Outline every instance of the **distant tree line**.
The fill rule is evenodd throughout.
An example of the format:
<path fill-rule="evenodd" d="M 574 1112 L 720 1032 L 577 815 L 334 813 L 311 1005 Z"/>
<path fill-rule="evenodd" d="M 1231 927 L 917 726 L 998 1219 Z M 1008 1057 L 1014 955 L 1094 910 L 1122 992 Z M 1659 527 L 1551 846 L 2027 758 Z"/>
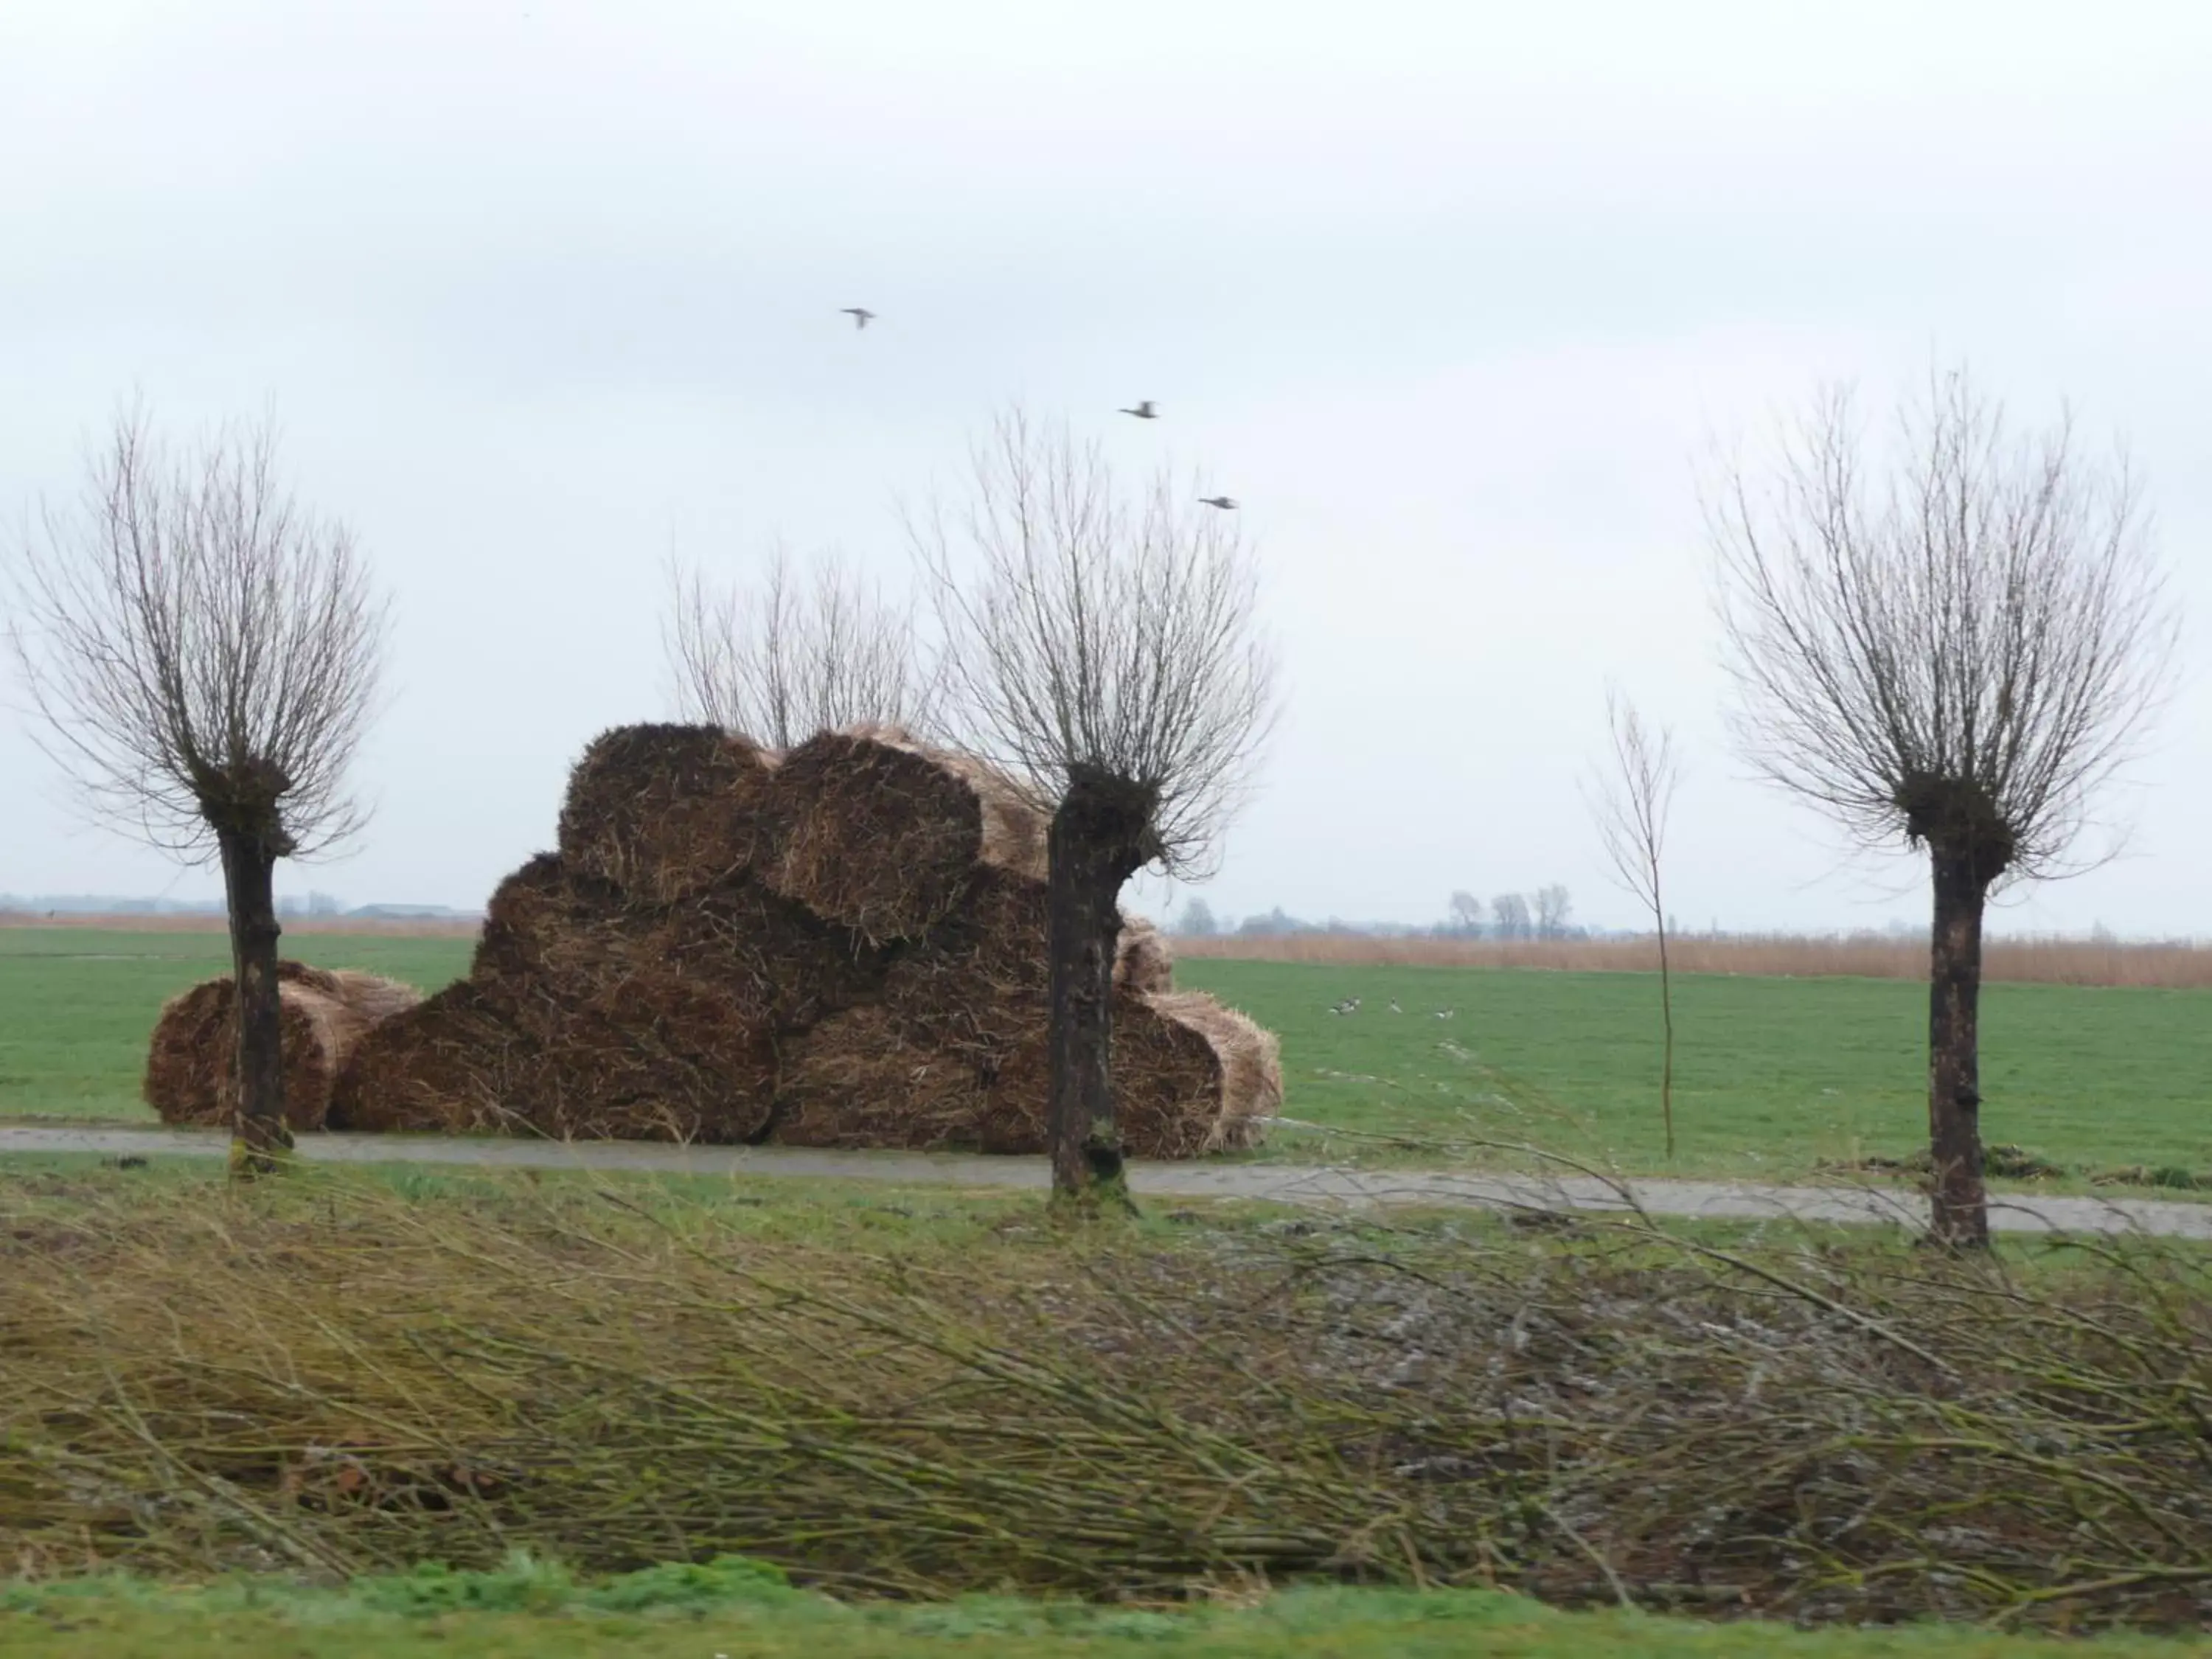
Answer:
<path fill-rule="evenodd" d="M 1239 920 L 1218 916 L 1204 899 L 1194 896 L 1185 903 L 1171 930 L 1179 936 L 1194 939 L 1223 937 L 1273 938 L 1305 934 L 1346 934 L 1378 937 L 1520 939 L 1562 939 L 1589 937 L 1589 930 L 1571 922 L 1571 896 L 1565 885 L 1554 884 L 1528 893 L 1509 892 L 1497 896 L 1486 905 L 1469 891 L 1455 891 L 1443 920 L 1427 925 L 1348 921 L 1336 917 L 1316 922 L 1293 916 L 1279 907 Z"/>

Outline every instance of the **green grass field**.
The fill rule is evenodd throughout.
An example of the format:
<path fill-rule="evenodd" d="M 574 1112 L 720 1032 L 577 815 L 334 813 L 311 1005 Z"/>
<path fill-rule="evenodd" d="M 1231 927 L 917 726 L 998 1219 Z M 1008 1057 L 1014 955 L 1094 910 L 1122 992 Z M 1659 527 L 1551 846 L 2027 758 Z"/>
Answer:
<path fill-rule="evenodd" d="M 115 1579 L 10 1589 L 0 1583 L 0 1650 L 19 1659 L 187 1659 L 236 1654 L 369 1659 L 434 1653 L 453 1659 L 575 1659 L 608 1654 L 639 1659 L 859 1659 L 860 1656 L 994 1654 L 1009 1659 L 1085 1655 L 1248 1656 L 1249 1659 L 1449 1659 L 1476 1655 L 1525 1659 L 1655 1659 L 1775 1656 L 1779 1659 L 2012 1659 L 2083 1652 L 2100 1659 L 2161 1659 L 2191 1650 L 2179 1642 L 2123 1636 L 2087 1643 L 1929 1627 L 1806 1632 L 1766 1624 L 1710 1625 L 1614 1613 L 1564 1614 L 1516 1596 L 1479 1591 L 1428 1593 L 1310 1589 L 1263 1596 L 1247 1607 L 1176 1613 L 977 1597 L 935 1605 L 848 1606 L 795 1590 L 738 1561 L 697 1567 L 659 1568 L 588 1586 L 526 1562 L 499 1574 L 422 1573 L 358 1583 L 344 1590 L 303 1590 L 268 1580 L 179 1589 Z"/>
<path fill-rule="evenodd" d="M 1214 992 L 1282 1034 L 1289 1116 L 1339 1133 L 1290 1128 L 1263 1157 L 1378 1156 L 1359 1136 L 1523 1142 L 1644 1173 L 1665 1168 L 1658 1114 L 1656 982 L 1648 975 L 1468 969 L 1342 968 L 1202 960 L 1179 967 L 1179 982 Z M 1800 1179 L 1826 1160 L 1909 1152 L 1923 1138 L 1925 990 L 1906 981 L 1691 976 L 1677 981 L 1677 1171 Z M 1984 1132 L 2068 1166 L 2153 1165 L 2212 1171 L 2212 992 L 2000 983 L 1984 989 Z M 228 966 L 223 939 L 210 933 L 0 929 L 0 1116 L 146 1121 L 137 1088 L 145 1039 L 163 998 Z M 286 949 L 322 966 L 362 968 L 435 988 L 466 969 L 466 940 L 304 933 L 288 938 Z M 1356 994 L 1361 1008 L 1339 1018 L 1329 1005 Z"/>

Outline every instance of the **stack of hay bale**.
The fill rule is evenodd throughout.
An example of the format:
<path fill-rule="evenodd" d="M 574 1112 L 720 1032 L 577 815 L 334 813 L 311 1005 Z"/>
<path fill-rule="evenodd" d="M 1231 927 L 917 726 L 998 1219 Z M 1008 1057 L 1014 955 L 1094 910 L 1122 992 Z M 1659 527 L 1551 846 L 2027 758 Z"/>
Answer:
<path fill-rule="evenodd" d="M 420 1003 L 422 994 L 411 987 L 362 972 L 325 970 L 289 960 L 279 963 L 280 1024 L 287 1123 L 296 1132 L 325 1128 L 337 1076 L 362 1037 L 380 1023 Z M 143 1097 L 166 1123 L 215 1127 L 230 1124 L 238 1092 L 234 981 L 227 975 L 195 987 L 167 1002 L 154 1030 L 143 1087 Z"/>
<path fill-rule="evenodd" d="M 1044 1149 L 1047 1062 L 1044 821 L 1009 782 L 978 763 L 881 727 L 823 734 L 781 756 L 713 726 L 644 726 L 611 730 L 592 744 L 573 774 L 554 853 L 532 860 L 496 890 L 469 978 L 386 1019 L 348 1050 L 330 1105 L 330 1127 L 449 1132 L 517 1131 L 553 1136 L 1036 1152 Z M 1254 1144 L 1281 1099 L 1273 1036 L 1202 994 L 1174 992 L 1165 942 L 1146 923 L 1123 931 L 1113 1014 L 1115 1091 L 1122 1134 L 1133 1156 L 1181 1157 Z"/>

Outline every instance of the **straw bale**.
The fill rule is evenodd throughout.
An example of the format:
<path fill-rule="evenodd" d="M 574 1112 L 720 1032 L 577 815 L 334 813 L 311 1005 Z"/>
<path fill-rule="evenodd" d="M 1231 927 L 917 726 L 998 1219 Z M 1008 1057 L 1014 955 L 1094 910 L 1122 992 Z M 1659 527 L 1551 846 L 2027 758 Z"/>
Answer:
<path fill-rule="evenodd" d="M 1116 954 L 1114 980 L 1116 989 L 1134 994 L 1167 993 L 1173 989 L 1173 952 L 1164 934 L 1147 917 L 1124 915 Z"/>
<path fill-rule="evenodd" d="M 335 1091 L 331 1127 L 362 1131 L 523 1134 L 555 1139 L 742 1142 L 758 1134 L 772 1097 L 774 1049 L 764 1042 L 757 1048 L 749 1075 L 737 1082 L 657 1048 L 652 1039 L 579 1014 L 547 1023 L 542 1032 L 526 1031 L 479 985 L 465 980 L 378 1028 L 355 1050 Z"/>
<path fill-rule="evenodd" d="M 1212 1048 L 1218 1073 L 1219 1112 L 1215 1128 L 1203 1151 L 1243 1150 L 1257 1146 L 1264 1137 L 1268 1121 L 1279 1115 L 1284 1097 L 1279 1037 L 1240 1011 L 1229 1008 L 1205 993 L 1166 991 L 1151 994 L 1143 999 L 1155 1014 L 1199 1034 Z"/>
<path fill-rule="evenodd" d="M 1045 820 L 1013 782 L 974 758 L 929 747 L 890 727 L 857 727 L 817 736 L 791 751 L 774 774 L 769 788 L 775 853 L 764 865 L 764 878 L 772 889 L 878 944 L 920 938 L 961 904 L 980 866 L 1042 878 L 1045 872 Z"/>
<path fill-rule="evenodd" d="M 897 1010 L 889 1005 L 856 1008 L 825 1022 L 787 1048 L 771 1139 L 784 1144 L 838 1147 L 890 1147 L 1032 1154 L 1046 1151 L 1049 1052 L 1042 1002 L 1031 1004 L 1029 1028 L 1011 1042 L 982 1035 L 969 1045 L 916 1042 Z M 1176 1159 L 1257 1139 L 1224 1111 L 1225 1044 L 1258 1029 L 1206 998 L 1156 1008 L 1157 999 L 1124 994 L 1115 999 L 1113 1067 L 1118 1128 L 1131 1156 Z"/>
<path fill-rule="evenodd" d="M 353 1050 L 333 1091 L 328 1125 L 341 1130 L 465 1133 L 517 1127 L 502 1104 L 514 1091 L 512 1085 L 537 1059 L 537 1048 L 493 1008 L 478 986 L 463 980 L 376 1026 Z"/>
<path fill-rule="evenodd" d="M 326 970 L 291 961 L 279 961 L 280 1047 L 283 1067 L 286 1121 L 297 1132 L 325 1127 L 337 1077 L 354 1048 L 374 1025 L 422 1000 L 413 988 L 365 973 Z M 151 1036 L 143 1092 L 165 1123 L 221 1127 L 232 1122 L 238 1091 L 235 983 L 228 975 L 198 985 L 165 1004 Z"/>
<path fill-rule="evenodd" d="M 674 1050 L 708 1062 L 726 1039 L 802 1030 L 830 1012 L 874 994 L 883 980 L 884 954 L 741 875 L 673 905 L 653 907 L 629 904 L 607 884 L 573 877 L 557 855 L 542 854 L 502 883 L 489 903 L 471 975 L 495 999 L 510 1001 L 526 1030 L 546 1012 L 590 1014 L 618 1026 L 648 1025 Z"/>
<path fill-rule="evenodd" d="M 577 874 L 606 882 L 635 900 L 654 904 L 670 903 L 751 869 L 763 852 L 769 783 L 778 757 L 742 737 L 713 726 L 635 725 L 610 729 L 593 740 L 573 770 L 559 821 L 559 848 L 567 866 Z"/>
<path fill-rule="evenodd" d="M 962 1148 L 974 1150 L 1029 1150 L 987 1146 L 977 1136 L 987 1115 L 993 1067 L 978 1052 L 909 1042 L 898 1016 L 888 1007 L 872 1004 L 838 1013 L 785 1046 L 770 1139 L 781 1144 L 823 1147 Z"/>
<path fill-rule="evenodd" d="M 1012 872 L 987 867 L 978 872 L 963 902 L 926 937 L 896 953 L 884 981 L 884 1000 L 907 1019 L 909 1036 L 921 1042 L 957 1040 L 983 1032 L 1010 1040 L 1031 1030 L 1041 1018 L 1048 985 L 1047 890 L 1042 882 Z M 1143 917 L 1124 916 L 1116 958 L 1114 985 L 1118 991 L 1134 994 L 1172 988 L 1172 960 L 1163 936 Z"/>

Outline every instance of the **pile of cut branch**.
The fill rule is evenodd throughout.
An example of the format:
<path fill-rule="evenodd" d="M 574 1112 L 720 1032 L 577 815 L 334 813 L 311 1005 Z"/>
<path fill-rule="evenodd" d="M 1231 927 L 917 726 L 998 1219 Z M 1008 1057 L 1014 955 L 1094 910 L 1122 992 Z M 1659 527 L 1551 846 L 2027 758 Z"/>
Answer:
<path fill-rule="evenodd" d="M 2134 1243 L 2027 1268 L 1866 1243 L 1782 1241 L 1738 1251 L 1630 1222 L 1543 1239 L 1504 1227 L 1410 1235 L 1315 1227 L 1183 1231 L 1180 1242 L 933 1246 L 921 1236 L 890 1263 L 763 1237 L 710 1211 L 652 1212 L 576 1188 L 507 1188 L 447 1205 L 334 1183 L 246 1205 L 22 1206 L 0 1232 L 0 1559 L 75 1571 L 89 1562 L 171 1574 L 276 1567 L 337 1575 L 428 1560 L 490 1565 L 520 1546 L 595 1570 L 740 1551 L 841 1591 L 932 1595 L 1007 1587 L 1102 1597 L 1167 1597 L 1256 1578 L 1514 1586 L 1552 1599 L 1842 1621 L 1967 1617 L 2015 1624 L 2196 1627 L 2212 1617 L 2211 1290 L 2203 1259 Z"/>

